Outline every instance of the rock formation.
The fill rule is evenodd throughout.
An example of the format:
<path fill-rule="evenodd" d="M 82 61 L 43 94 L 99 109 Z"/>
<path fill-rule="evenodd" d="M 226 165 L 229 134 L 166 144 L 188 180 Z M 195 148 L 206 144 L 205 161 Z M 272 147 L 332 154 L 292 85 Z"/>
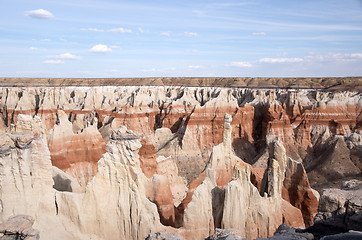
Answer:
<path fill-rule="evenodd" d="M 149 234 L 145 239 L 146 240 L 179 240 L 184 240 L 184 238 L 183 238 L 177 234 L 165 231 L 160 231 L 162 232 L 153 233 Z"/>
<path fill-rule="evenodd" d="M 81 231 L 90 235 L 95 235 L 102 239 L 139 239 L 143 238 L 153 229 L 162 230 L 156 206 L 147 199 L 144 185 L 146 178 L 141 171 L 138 152 L 141 147 L 141 144 L 138 136 L 124 127 L 112 132 L 110 143 L 107 146 L 107 151 L 98 162 L 98 171 L 86 188 L 84 194 L 78 194 L 63 192 L 55 192 L 55 198 L 57 209 L 56 214 L 71 221 L 76 221 Z M 118 228 L 118 232 L 113 230 Z"/>
<path fill-rule="evenodd" d="M 35 217 L 34 225 L 45 239 L 142 239 L 152 232 L 167 231 L 178 234 L 187 239 L 203 239 L 214 234 L 216 228 L 234 228 L 242 238 L 251 239 L 259 237 L 271 237 L 280 224 L 285 223 L 294 227 L 310 226 L 317 211 L 318 195 L 311 189 L 308 176 L 313 184 L 319 184 L 341 178 L 355 176 L 361 173 L 362 136 L 362 94 L 356 91 L 337 91 L 294 89 L 269 89 L 198 87 L 138 87 L 106 86 L 84 87 L 67 86 L 49 87 L 1 87 L 0 122 L 1 135 L 0 144 L 0 200 L 0 220 L 4 221 L 13 214 L 25 214 Z"/>
<path fill-rule="evenodd" d="M 321 238 L 320 240 L 358 240 L 362 239 L 362 232 L 352 231 L 350 231 L 346 233 L 342 233 L 333 235 L 329 235 Z"/>
<path fill-rule="evenodd" d="M 238 231 L 235 229 L 222 229 L 216 228 L 214 234 L 205 239 L 206 240 L 244 240 L 244 238 L 243 238 L 238 235 Z"/>
<path fill-rule="evenodd" d="M 49 131 L 48 144 L 51 154 L 52 164 L 62 170 L 68 173 L 75 178 L 77 178 L 80 185 L 85 187 L 88 182 L 93 178 L 97 170 L 97 162 L 105 151 L 105 144 L 103 139 L 97 128 L 96 118 L 95 117 L 92 124 L 85 123 L 86 127 L 79 133 L 73 133 L 73 124 L 69 121 L 67 116 L 64 111 L 60 110 L 57 113 L 57 124 Z"/>
<path fill-rule="evenodd" d="M 291 90 L 279 89 L 273 90 L 263 89 L 259 90 L 251 89 L 161 87 L 95 87 L 91 88 L 75 87 L 41 88 L 29 87 L 27 88 L 2 88 L 1 100 L 3 121 L 6 126 L 16 123 L 18 114 L 36 115 L 40 117 L 49 131 L 59 122 L 58 109 L 64 110 L 66 117 L 72 124 L 73 137 L 80 145 L 83 132 L 96 127 L 102 132 L 110 125 L 116 128 L 122 125 L 141 134 L 157 148 L 157 155 L 172 156 L 178 164 L 179 172 L 189 183 L 199 175 L 208 160 L 213 147 L 222 142 L 223 134 L 222 128 L 224 113 L 232 114 L 233 119 L 232 145 L 235 152 L 242 160 L 251 163 L 265 145 L 267 135 L 277 135 L 286 147 L 288 156 L 295 160 L 303 161 L 309 171 L 313 171 L 318 156 L 322 160 L 322 155 L 332 143 L 335 136 L 348 136 L 357 132 L 361 127 L 361 94 L 357 92 L 327 92 L 315 90 Z M 347 153 L 345 162 L 351 162 L 346 170 L 352 174 L 360 173 L 362 167 L 358 165 L 358 156 L 361 152 L 358 148 L 350 149 L 339 143 L 336 147 L 337 154 Z M 157 139 L 161 129 L 169 129 L 171 133 L 161 141 Z M 94 143 L 98 146 L 99 138 L 95 132 Z M 99 144 L 99 154 L 103 153 L 101 149 L 103 144 Z M 189 172 L 190 165 L 194 169 L 194 173 Z M 51 150 L 51 154 L 56 154 L 56 149 Z M 312 183 L 317 176 L 312 175 Z M 334 176 L 342 178 L 345 174 Z M 107 138 L 106 132 L 103 137 Z"/>
<path fill-rule="evenodd" d="M 0 235 L 0 239 L 5 240 L 10 240 L 14 239 L 15 240 L 19 239 L 30 240 L 36 240 L 40 239 L 39 232 L 39 231 L 31 227 L 33 226 L 34 220 L 31 216 L 23 215 L 16 215 L 9 218 L 4 222 L 0 224 L 0 232 L 3 236 Z"/>
<path fill-rule="evenodd" d="M 346 230 L 351 230 L 362 231 L 362 182 L 357 180 L 352 180 L 343 182 L 342 189 L 332 188 L 325 189 L 322 194 L 320 199 L 319 212 L 316 216 L 315 221 L 318 225 L 322 223 L 331 227 L 340 228 Z"/>
<path fill-rule="evenodd" d="M 265 171 L 260 192 L 252 183 L 250 178 L 251 174 L 251 166 L 243 164 L 244 165 L 237 164 L 234 168 L 234 175 L 233 180 L 226 185 L 225 190 L 225 198 L 222 222 L 223 228 L 234 228 L 239 230 L 241 236 L 245 236 L 248 239 L 254 239 L 258 237 L 268 236 L 272 236 L 276 228 L 283 222 L 295 225 L 296 223 L 298 227 L 304 227 L 301 212 L 283 199 L 282 198 L 282 189 L 286 168 L 287 159 L 284 148 L 279 140 L 275 140 L 270 144 L 268 165 Z"/>
<path fill-rule="evenodd" d="M 302 164 L 293 160 L 288 158 L 286 165 L 286 169 L 285 178 L 283 184 L 282 195 L 283 199 L 290 203 L 295 207 L 299 209 L 302 213 L 305 225 L 309 226 L 313 225 L 313 221 L 314 217 L 317 212 L 318 204 L 318 193 L 311 188 L 309 183 L 307 174 Z M 295 226 L 297 225 L 290 223 L 286 223 L 291 226 Z"/>
<path fill-rule="evenodd" d="M 107 147 L 107 152 L 98 162 L 98 171 L 86 187 L 83 194 L 65 191 L 56 191 L 53 186 L 59 186 L 57 179 L 52 177 L 52 169 L 50 155 L 45 138 L 36 137 L 30 132 L 20 132 L 3 134 L 1 141 L 2 164 L 0 169 L 2 178 L 1 185 L 1 219 L 3 220 L 15 213 L 16 214 L 24 213 L 35 217 L 35 226 L 41 231 L 41 235 L 47 239 L 82 239 L 87 238 L 114 239 L 141 239 L 152 229 L 161 229 L 157 209 L 146 197 L 144 186 L 145 178 L 140 169 L 137 152 L 141 146 L 138 136 L 123 128 L 113 132 L 110 143 Z M 33 124 L 32 118 L 26 118 L 30 121 L 29 126 Z M 114 229 L 120 229 L 115 233 Z"/>
<path fill-rule="evenodd" d="M 296 229 L 289 226 L 285 224 L 283 224 L 279 226 L 275 232 L 274 236 L 266 239 L 273 240 L 313 240 L 314 238 L 314 236 L 310 233 L 300 231 L 300 229 Z"/>

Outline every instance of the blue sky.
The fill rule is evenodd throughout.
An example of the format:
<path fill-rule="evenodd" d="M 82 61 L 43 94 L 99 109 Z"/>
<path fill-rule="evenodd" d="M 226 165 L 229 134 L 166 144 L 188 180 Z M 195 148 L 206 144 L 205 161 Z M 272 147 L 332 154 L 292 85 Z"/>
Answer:
<path fill-rule="evenodd" d="M 362 76 L 362 0 L 307 0 L 301 1 L 261 0 L 257 1 L 239 0 L 192 0 L 177 1 L 167 0 L 140 1 L 92 0 L 61 0 L 16 0 L 8 1 L 0 0 L 0 77 L 156 77 L 160 76 L 257 77 Z"/>

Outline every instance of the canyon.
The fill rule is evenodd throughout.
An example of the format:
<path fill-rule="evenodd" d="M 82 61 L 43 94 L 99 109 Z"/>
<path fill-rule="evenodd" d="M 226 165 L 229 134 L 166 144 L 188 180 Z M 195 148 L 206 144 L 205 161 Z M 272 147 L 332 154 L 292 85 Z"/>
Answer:
<path fill-rule="evenodd" d="M 34 227 L 43 239 L 144 239 L 149 233 L 165 231 L 179 235 L 186 239 L 203 239 L 215 233 L 215 229 L 235 229 L 242 238 L 251 239 L 271 237 L 282 223 L 295 228 L 313 227 L 315 216 L 323 220 L 328 214 L 328 208 L 318 213 L 320 193 L 332 184 L 353 178 L 362 180 L 362 78 L 312 78 L 308 79 L 238 78 L 223 79 L 205 78 L 94 79 L 2 79 L 0 81 L 0 180 L 0 222 L 14 215 L 30 215 L 34 220 Z M 325 191 L 320 200 L 327 205 L 332 201 Z M 358 230 L 358 220 L 350 225 L 352 230 Z M 361 207 L 356 207 L 356 214 L 360 217 Z"/>

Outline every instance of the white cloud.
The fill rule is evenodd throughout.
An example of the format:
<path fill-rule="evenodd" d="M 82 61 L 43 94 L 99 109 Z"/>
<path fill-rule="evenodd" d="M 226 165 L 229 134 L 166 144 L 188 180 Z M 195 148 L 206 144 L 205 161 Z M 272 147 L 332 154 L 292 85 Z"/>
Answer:
<path fill-rule="evenodd" d="M 138 30 L 140 33 L 144 33 L 144 30 L 140 27 L 138 27 Z"/>
<path fill-rule="evenodd" d="M 126 29 L 121 27 L 119 28 L 115 28 L 107 30 L 110 32 L 117 33 L 130 33 L 133 31 L 129 29 Z"/>
<path fill-rule="evenodd" d="M 33 18 L 40 19 L 49 19 L 54 17 L 52 13 L 46 10 L 42 9 L 37 9 L 35 10 L 27 11 L 26 14 L 26 16 Z"/>
<path fill-rule="evenodd" d="M 161 36 L 165 36 L 170 37 L 171 35 L 171 31 L 165 31 L 160 33 Z"/>
<path fill-rule="evenodd" d="M 133 31 L 129 29 L 126 29 L 121 27 L 119 28 L 114 28 L 106 30 L 97 28 L 81 28 L 82 31 L 99 32 L 104 32 L 121 33 L 130 33 Z"/>
<path fill-rule="evenodd" d="M 98 53 L 107 53 L 112 52 L 112 49 L 106 45 L 102 44 L 96 44 L 98 45 L 94 45 L 90 50 L 91 52 Z"/>
<path fill-rule="evenodd" d="M 65 54 L 61 54 L 56 56 L 53 56 L 58 59 L 63 59 L 78 60 L 82 58 L 79 56 L 74 55 L 70 53 L 63 53 Z"/>
<path fill-rule="evenodd" d="M 200 69 L 204 67 L 200 65 L 199 65 L 189 65 L 188 68 L 191 69 Z"/>
<path fill-rule="evenodd" d="M 104 32 L 104 30 L 103 29 L 93 28 L 81 28 L 82 31 L 87 31 L 100 32 Z"/>
<path fill-rule="evenodd" d="M 233 63 L 229 64 L 229 66 L 238 67 L 252 67 L 253 65 L 251 63 L 247 62 L 231 62 Z"/>
<path fill-rule="evenodd" d="M 172 72 L 176 70 L 176 68 L 174 67 L 167 67 L 169 68 L 164 68 L 160 69 L 156 68 L 144 69 L 140 70 L 143 72 L 155 72 L 159 73 Z"/>
<path fill-rule="evenodd" d="M 171 35 L 176 36 L 194 37 L 200 36 L 198 35 L 200 34 L 193 32 L 189 32 L 177 33 L 173 33 L 170 31 L 164 31 L 159 33 L 161 34 L 159 35 L 163 36 L 170 37 Z"/>
<path fill-rule="evenodd" d="M 29 47 L 29 50 L 34 51 L 38 49 L 39 48 L 33 47 Z"/>
<path fill-rule="evenodd" d="M 192 32 L 184 32 L 184 36 L 191 37 L 197 37 L 198 35 L 198 33 Z"/>
<path fill-rule="evenodd" d="M 64 64 L 65 62 L 61 60 L 46 60 L 44 61 L 43 62 L 43 63 L 50 64 Z"/>
<path fill-rule="evenodd" d="M 264 63 L 291 63 L 302 62 L 305 60 L 302 58 L 263 58 L 259 60 L 259 62 Z"/>
<path fill-rule="evenodd" d="M 267 34 L 264 32 L 253 32 L 252 35 L 255 36 L 264 36 Z"/>
<path fill-rule="evenodd" d="M 354 58 L 362 58 L 362 53 L 354 53 L 350 54 L 351 57 Z"/>
<path fill-rule="evenodd" d="M 332 53 L 328 53 L 330 54 L 322 55 L 314 54 L 310 56 L 307 56 L 308 59 L 314 58 L 322 61 L 325 60 L 334 60 L 346 62 L 352 61 L 356 61 L 360 59 L 362 59 L 362 53 L 352 53 L 348 54 Z"/>
<path fill-rule="evenodd" d="M 262 58 L 257 61 L 259 63 L 295 63 L 306 62 L 310 63 L 325 62 L 329 63 L 334 62 L 356 62 L 361 60 L 362 58 L 362 53 L 350 53 L 346 54 L 336 53 L 331 53 L 323 54 L 311 52 L 307 55 L 302 57 L 290 58 L 283 57 L 275 58 Z"/>

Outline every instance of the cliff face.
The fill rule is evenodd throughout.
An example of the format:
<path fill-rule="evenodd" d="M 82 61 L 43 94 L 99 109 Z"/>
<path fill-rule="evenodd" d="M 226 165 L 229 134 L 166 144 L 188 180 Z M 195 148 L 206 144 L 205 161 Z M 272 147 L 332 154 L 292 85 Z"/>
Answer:
<path fill-rule="evenodd" d="M 322 171 L 323 181 L 328 181 L 335 176 L 326 176 L 315 159 L 319 158 L 326 148 L 336 142 L 336 137 L 343 136 L 342 143 L 355 132 L 362 129 L 362 98 L 360 92 L 330 92 L 314 90 L 268 90 L 213 88 L 153 87 L 73 87 L 37 88 L 27 87 L 25 88 L 1 88 L 1 104 L 3 125 L 10 127 L 17 122 L 17 114 L 38 115 L 42 120 L 48 133 L 48 142 L 52 157 L 53 164 L 62 169 L 67 169 L 71 165 L 88 162 L 96 162 L 104 152 L 105 144 L 100 137 L 99 131 L 106 140 L 110 127 L 116 128 L 122 125 L 142 135 L 156 148 L 157 156 L 172 156 L 178 164 L 180 174 L 190 182 L 201 172 L 209 158 L 212 148 L 222 142 L 224 113 L 232 115 L 232 141 L 233 149 L 240 158 L 249 163 L 253 163 L 257 154 L 264 151 L 267 135 L 276 135 L 286 147 L 287 155 L 298 161 L 303 161 L 309 171 Z M 360 169 L 355 153 L 342 144 L 336 148 L 349 153 L 344 162 L 333 168 L 348 166 L 338 176 L 350 173 L 358 174 Z M 66 115 L 58 113 L 58 109 L 64 111 Z M 92 136 L 88 141 L 85 135 Z M 195 170 L 190 172 L 190 166 Z"/>
<path fill-rule="evenodd" d="M 2 221 L 13 213 L 37 215 L 35 227 L 40 230 L 46 228 L 36 226 L 44 224 L 49 217 L 55 225 L 61 224 L 65 232 L 72 227 L 75 239 L 85 235 L 110 239 L 142 239 L 151 231 L 170 230 L 192 239 L 198 239 L 211 235 L 216 227 L 237 228 L 248 239 L 270 236 L 282 221 L 297 227 L 310 226 L 317 211 L 318 201 L 310 186 L 307 174 L 314 185 L 361 173 L 362 93 L 350 91 L 303 90 L 194 87 L 105 87 L 1 87 L 1 110 L 0 127 L 4 135 L 2 147 L 2 206 L 0 214 Z M 46 198 L 29 200 L 23 196 L 37 195 L 39 190 Z M 16 198 L 20 205 L 28 202 L 28 206 L 20 207 L 10 203 Z M 32 184 L 16 191 L 19 182 Z M 22 148 L 29 134 L 32 142 Z M 13 179 L 14 186 L 5 184 L 8 179 Z M 46 205 L 48 210 L 40 210 L 40 204 Z M 32 164 L 37 158 L 42 167 Z M 16 169 L 20 174 L 15 175 L 9 169 Z M 13 167 L 14 161 L 25 161 Z M 120 235 L 112 235 L 116 228 Z M 68 221 L 76 223 L 71 227 Z"/>

